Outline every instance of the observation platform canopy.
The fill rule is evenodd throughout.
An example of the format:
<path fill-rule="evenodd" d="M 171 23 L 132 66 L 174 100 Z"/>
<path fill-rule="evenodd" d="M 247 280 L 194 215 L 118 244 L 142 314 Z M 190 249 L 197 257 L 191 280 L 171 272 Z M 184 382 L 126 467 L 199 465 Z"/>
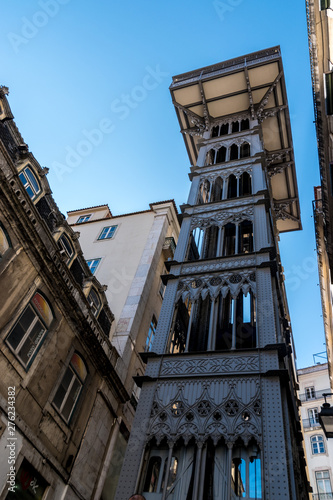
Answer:
<path fill-rule="evenodd" d="M 196 166 L 200 142 L 204 139 L 204 132 L 228 119 L 249 118 L 255 126 L 259 126 L 264 149 L 263 154 L 263 163 L 267 172 L 274 210 L 277 216 L 277 229 L 281 232 L 301 229 L 300 211 L 290 121 L 280 47 L 276 46 L 268 49 L 250 54 L 173 77 L 170 91 L 186 146 L 191 165 Z"/>

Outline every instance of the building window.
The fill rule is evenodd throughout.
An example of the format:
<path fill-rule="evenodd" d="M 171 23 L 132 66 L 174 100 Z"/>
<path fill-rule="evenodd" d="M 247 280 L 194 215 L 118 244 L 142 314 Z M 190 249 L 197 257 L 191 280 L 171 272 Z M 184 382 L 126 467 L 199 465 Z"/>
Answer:
<path fill-rule="evenodd" d="M 332 494 L 332 490 L 329 472 L 330 471 L 326 470 L 324 471 L 316 471 L 315 474 L 316 478 L 317 492 L 319 496 L 319 498 L 328 499 L 333 497 Z"/>
<path fill-rule="evenodd" d="M 92 288 L 89 293 L 88 298 L 88 302 L 90 306 L 94 316 L 97 317 L 98 314 L 101 307 L 101 301 L 97 292 Z"/>
<path fill-rule="evenodd" d="M 318 424 L 319 424 L 318 409 L 316 408 L 310 408 L 312 409 L 308 409 L 308 414 L 309 422 L 310 426 L 314 426 Z"/>
<path fill-rule="evenodd" d="M 118 226 L 116 225 L 114 226 L 104 227 L 101 232 L 98 238 L 98 240 L 109 239 L 113 238 L 113 237 Z"/>
<path fill-rule="evenodd" d="M 306 400 L 307 400 L 316 399 L 315 390 L 314 386 L 310 386 L 305 388 L 305 392 Z"/>
<path fill-rule="evenodd" d="M 53 399 L 53 404 L 67 423 L 70 420 L 81 392 L 82 388 L 87 376 L 87 370 L 84 360 L 76 353 L 74 353 Z"/>
<path fill-rule="evenodd" d="M 7 337 L 6 341 L 24 367 L 27 369 L 40 348 L 54 317 L 50 306 L 44 297 L 37 291 Z"/>
<path fill-rule="evenodd" d="M 30 198 L 33 200 L 40 194 L 41 190 L 39 183 L 36 178 L 30 167 L 26 167 L 19 173 L 19 177 L 22 183 Z"/>
<path fill-rule="evenodd" d="M 333 113 L 333 72 L 332 72 L 325 74 L 325 92 L 326 110 L 326 114 L 328 115 L 332 115 Z"/>
<path fill-rule="evenodd" d="M 101 258 L 97 258 L 99 259 L 95 259 L 87 260 L 86 262 L 92 274 L 94 274 L 101 260 Z"/>
<path fill-rule="evenodd" d="M 147 352 L 151 351 L 152 347 L 152 344 L 155 336 L 157 324 L 157 320 L 156 320 L 155 316 L 153 316 L 151 321 L 149 331 L 147 336 L 145 348 L 145 352 Z"/>
<path fill-rule="evenodd" d="M 319 435 L 316 435 L 311 437 L 311 443 L 312 453 L 315 454 L 321 454 L 325 453 L 325 448 L 324 443 L 323 436 Z"/>
<path fill-rule="evenodd" d="M 64 234 L 62 234 L 59 239 L 58 241 L 58 245 L 60 249 L 60 251 L 64 259 L 66 264 L 70 264 L 69 263 L 72 259 L 74 255 L 74 249 L 68 237 Z"/>
<path fill-rule="evenodd" d="M 12 247 L 11 241 L 7 232 L 0 222 L 0 260 L 8 250 L 8 249 Z"/>
<path fill-rule="evenodd" d="M 92 214 L 87 214 L 89 215 L 80 216 L 78 220 L 77 221 L 78 225 L 80 223 L 83 223 L 89 221 L 89 218 L 90 220 Z"/>
<path fill-rule="evenodd" d="M 164 281 L 161 281 L 160 290 L 159 288 L 159 293 L 162 299 L 164 298 L 164 297 L 166 286 L 163 282 Z"/>
<path fill-rule="evenodd" d="M 331 7 L 331 0 L 320 0 L 320 10 L 325 10 Z"/>
<path fill-rule="evenodd" d="M 16 492 L 9 491 L 5 499 L 19 499 L 17 498 L 26 499 L 40 499 L 45 498 L 45 494 L 48 487 L 48 484 L 41 474 L 24 458 L 15 476 L 15 482 L 14 491 Z"/>

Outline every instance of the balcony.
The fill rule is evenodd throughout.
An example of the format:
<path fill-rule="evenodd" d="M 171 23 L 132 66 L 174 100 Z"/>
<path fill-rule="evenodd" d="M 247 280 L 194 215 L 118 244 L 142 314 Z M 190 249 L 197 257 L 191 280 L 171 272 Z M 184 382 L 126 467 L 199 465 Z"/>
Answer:
<path fill-rule="evenodd" d="M 331 391 L 331 389 L 329 388 L 318 391 L 314 391 L 314 392 L 310 394 L 304 393 L 299 395 L 299 398 L 301 402 L 311 401 L 323 398 L 323 394 L 326 393 L 330 393 Z"/>
<path fill-rule="evenodd" d="M 176 248 L 176 244 L 174 238 L 172 237 L 166 237 L 164 242 L 162 250 L 163 250 L 163 255 L 166 260 L 173 259 Z"/>
<path fill-rule="evenodd" d="M 313 500 L 326 500 L 333 499 L 333 494 L 332 492 L 330 493 L 325 493 L 313 494 L 312 496 Z"/>
<path fill-rule="evenodd" d="M 321 428 L 321 426 L 318 420 L 314 418 L 309 418 L 311 419 L 302 419 L 303 427 L 305 430 L 309 429 L 313 430 L 311 429 Z"/>

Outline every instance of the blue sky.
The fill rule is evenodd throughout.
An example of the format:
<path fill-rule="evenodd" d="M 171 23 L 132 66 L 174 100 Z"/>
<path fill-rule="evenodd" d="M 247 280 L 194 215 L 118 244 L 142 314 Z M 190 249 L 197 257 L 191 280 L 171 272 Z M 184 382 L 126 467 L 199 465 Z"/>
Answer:
<path fill-rule="evenodd" d="M 16 0 L 2 5 L 0 45 L 1 75 L 0 83 L 10 88 L 9 100 L 17 124 L 30 149 L 42 166 L 50 167 L 48 179 L 61 212 L 107 203 L 114 215 L 147 209 L 149 203 L 174 198 L 178 206 L 186 201 L 189 189 L 189 163 L 168 89 L 174 75 L 276 45 L 281 45 L 290 112 L 302 215 L 303 231 L 281 235 L 280 246 L 299 367 L 313 364 L 313 354 L 324 350 L 324 336 L 318 283 L 312 210 L 313 186 L 319 184 L 319 174 L 314 124 L 306 23 L 305 0 L 266 2 L 259 0 L 227 0 L 223 1 L 183 0 L 163 2 L 142 1 L 42 0 Z"/>

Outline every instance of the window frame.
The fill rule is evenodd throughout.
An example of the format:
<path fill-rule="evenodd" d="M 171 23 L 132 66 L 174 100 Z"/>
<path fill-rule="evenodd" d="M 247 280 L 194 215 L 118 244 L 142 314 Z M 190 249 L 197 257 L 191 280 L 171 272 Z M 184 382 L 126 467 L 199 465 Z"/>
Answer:
<path fill-rule="evenodd" d="M 83 388 L 87 380 L 88 376 L 88 371 L 86 363 L 83 357 L 76 351 L 74 351 L 64 371 L 59 384 L 58 384 L 55 392 L 52 399 L 52 405 L 63 420 L 68 424 L 69 424 L 77 406 L 80 397 L 82 393 Z M 76 393 L 73 399 L 73 403 L 67 418 L 62 412 L 71 394 L 71 391 L 76 381 L 80 382 L 79 383 L 79 389 Z M 71 379 L 67 385 L 65 392 L 62 398 L 60 406 L 59 407 L 55 401 L 58 394 L 64 386 L 62 385 L 65 380 L 68 373 L 71 373 Z M 72 361 L 74 356 L 78 357 L 82 363 L 86 373 L 84 378 L 82 378 L 76 369 Z"/>
<path fill-rule="evenodd" d="M 89 214 L 85 215 L 79 216 L 78 221 L 77 219 L 76 224 L 79 224 L 89 221 L 92 215 L 93 214 Z M 81 220 L 82 219 L 84 220 Z"/>
<path fill-rule="evenodd" d="M 90 259 L 86 260 L 86 262 L 92 274 L 93 276 L 98 268 L 101 261 L 101 258 L 97 258 L 95 259 Z M 93 263 L 96 262 L 98 263 L 96 265 L 92 264 L 91 265 L 88 263 Z"/>
<path fill-rule="evenodd" d="M 158 322 L 155 315 L 153 314 L 150 324 L 148 332 L 146 339 L 145 345 L 144 352 L 151 352 L 152 345 L 156 334 L 157 322 Z"/>
<path fill-rule="evenodd" d="M 320 499 L 320 495 L 322 494 L 324 495 L 333 493 L 332 492 L 332 485 L 331 481 L 330 472 L 327 468 L 323 470 L 316 470 L 315 473 L 315 477 L 317 492 L 318 493 Z M 319 491 L 318 482 L 318 481 L 322 481 L 325 486 L 324 485 L 325 492 L 321 491 Z M 330 482 L 329 483 L 329 492 L 326 488 L 326 481 Z M 323 474 L 323 477 L 317 477 L 321 474 Z M 326 472 L 327 476 L 325 478 L 324 475 Z"/>
<path fill-rule="evenodd" d="M 89 290 L 89 291 L 87 298 L 88 303 L 94 316 L 97 318 L 102 308 L 102 301 L 100 296 L 97 290 L 93 287 Z M 92 295 L 93 294 L 95 294 L 98 300 L 98 307 L 95 301 L 93 300 Z"/>
<path fill-rule="evenodd" d="M 35 201 L 39 196 L 42 192 L 42 188 L 39 180 L 30 164 L 27 164 L 18 174 L 20 180 L 23 186 L 29 197 L 32 201 Z M 39 188 L 38 192 L 33 185 L 33 181 L 35 181 L 37 186 L 39 187 Z M 32 192 L 32 197 L 28 190 L 29 187 Z M 22 176 L 24 177 L 25 181 L 26 182 L 23 181 Z"/>
<path fill-rule="evenodd" d="M 110 226 L 106 226 L 101 230 L 97 239 L 99 241 L 109 240 L 114 238 L 115 235 L 118 227 L 118 225 L 114 225 Z M 106 229 L 107 230 L 104 236 L 103 233 Z M 113 227 L 115 229 L 112 231 Z M 109 234 L 112 233 L 111 235 Z"/>
<path fill-rule="evenodd" d="M 61 247 L 60 251 L 63 252 L 62 255 L 65 256 L 64 259 L 67 266 L 71 263 L 75 256 L 75 249 L 73 244 L 71 240 L 68 235 L 64 232 L 62 232 L 62 233 L 58 239 L 58 243 L 59 247 Z M 72 251 L 71 255 L 68 250 L 67 245 L 69 246 Z"/>
<path fill-rule="evenodd" d="M 5 339 L 5 343 L 27 372 L 39 351 L 48 333 L 55 318 L 53 310 L 49 302 L 44 295 L 44 294 L 37 290 L 36 291 L 24 308 Z M 29 311 L 35 314 L 31 321 L 15 347 L 11 342 L 10 344 L 10 337 L 17 327 L 23 331 L 24 327 L 20 322 Z M 47 326 L 46 321 L 38 311 L 36 305 L 34 305 L 33 300 L 37 295 L 41 296 L 48 306 L 51 318 Z M 42 328 L 42 329 L 37 336 L 38 341 L 34 340 L 33 342 L 34 348 L 29 356 L 29 353 L 32 348 L 31 346 L 27 354 L 27 359 L 26 363 L 20 353 L 21 351 L 30 339 L 30 335 L 34 333 L 35 328 L 39 322 Z"/>
<path fill-rule="evenodd" d="M 316 455 L 325 454 L 326 452 L 325 443 L 322 435 L 320 434 L 316 434 L 312 436 L 311 435 L 310 441 L 311 445 L 311 449 L 312 455 Z M 320 451 L 321 447 L 319 446 L 322 444 L 323 451 Z M 319 451 L 315 451 L 316 448 Z"/>

